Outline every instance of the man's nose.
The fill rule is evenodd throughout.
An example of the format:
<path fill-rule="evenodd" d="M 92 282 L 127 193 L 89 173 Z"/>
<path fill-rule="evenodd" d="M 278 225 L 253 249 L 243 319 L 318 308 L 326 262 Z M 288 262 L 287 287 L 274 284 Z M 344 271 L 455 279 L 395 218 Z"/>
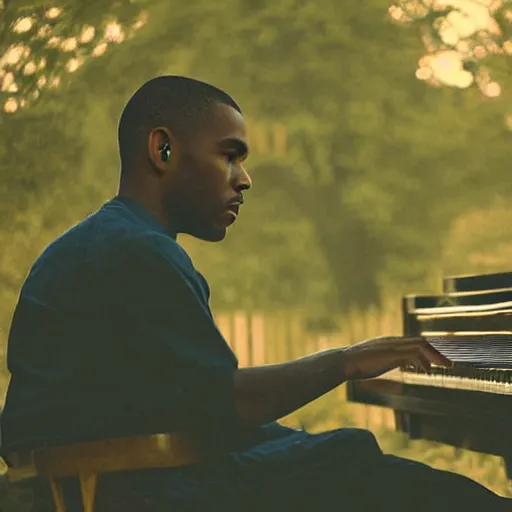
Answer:
<path fill-rule="evenodd" d="M 248 190 L 252 187 L 252 181 L 248 173 L 243 166 L 239 166 L 236 173 L 234 177 L 234 184 L 233 182 L 234 187 L 237 191 L 241 191 Z"/>

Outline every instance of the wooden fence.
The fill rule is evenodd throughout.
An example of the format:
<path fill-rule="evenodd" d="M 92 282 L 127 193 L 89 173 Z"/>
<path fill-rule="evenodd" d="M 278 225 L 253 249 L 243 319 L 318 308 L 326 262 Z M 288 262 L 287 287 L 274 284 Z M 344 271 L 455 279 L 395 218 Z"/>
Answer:
<path fill-rule="evenodd" d="M 241 367 L 253 366 L 283 362 L 325 349 L 350 345 L 362 340 L 383 335 L 401 335 L 401 313 L 399 300 L 388 300 L 381 310 L 373 309 L 363 312 L 351 312 L 341 319 L 339 331 L 328 334 L 311 334 L 305 329 L 303 319 L 300 314 L 287 312 L 266 313 L 241 311 L 226 313 L 218 312 L 215 316 L 218 327 L 238 357 Z M 394 429 L 394 415 L 390 409 L 354 404 L 347 404 L 345 386 L 341 386 L 334 391 L 340 401 L 340 405 L 347 409 L 355 424 L 364 428 L 377 429 L 384 427 Z"/>

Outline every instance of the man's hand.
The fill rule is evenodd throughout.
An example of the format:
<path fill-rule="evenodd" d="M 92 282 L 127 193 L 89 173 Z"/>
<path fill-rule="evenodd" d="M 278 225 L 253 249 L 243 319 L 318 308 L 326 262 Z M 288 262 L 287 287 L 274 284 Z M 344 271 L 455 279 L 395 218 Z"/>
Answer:
<path fill-rule="evenodd" d="M 281 418 L 326 393 L 347 380 L 373 378 L 401 365 L 415 365 L 428 370 L 431 364 L 451 367 L 452 363 L 438 352 L 422 338 L 382 337 L 361 342 L 352 346 L 326 350 L 285 363 L 238 369 L 235 375 L 235 400 L 241 425 L 248 426 L 260 425 Z"/>
<path fill-rule="evenodd" d="M 414 365 L 426 371 L 430 368 L 431 364 L 447 367 L 452 367 L 453 363 L 442 355 L 421 337 L 381 337 L 360 342 L 346 349 L 343 370 L 345 380 L 364 379 L 376 377 L 395 368 L 406 365 Z"/>

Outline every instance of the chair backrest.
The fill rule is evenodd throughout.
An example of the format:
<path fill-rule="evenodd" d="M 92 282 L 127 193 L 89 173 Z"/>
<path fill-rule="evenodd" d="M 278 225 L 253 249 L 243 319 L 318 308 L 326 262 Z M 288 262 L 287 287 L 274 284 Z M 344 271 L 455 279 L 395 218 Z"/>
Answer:
<path fill-rule="evenodd" d="M 56 512 L 66 512 L 66 508 L 60 478 L 72 476 L 79 479 L 84 512 L 94 512 L 94 506 L 98 476 L 105 472 L 157 468 L 168 468 L 188 465 L 200 462 L 201 458 L 192 442 L 185 436 L 175 433 L 170 433 L 108 440 L 45 448 L 28 452 L 10 454 L 8 476 L 11 481 L 17 481 L 36 476 L 45 477 L 49 479 Z"/>

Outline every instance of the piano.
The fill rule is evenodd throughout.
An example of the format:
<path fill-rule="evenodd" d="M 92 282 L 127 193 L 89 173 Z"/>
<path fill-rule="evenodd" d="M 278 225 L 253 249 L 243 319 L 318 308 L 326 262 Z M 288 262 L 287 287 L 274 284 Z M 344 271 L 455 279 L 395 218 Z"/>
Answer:
<path fill-rule="evenodd" d="M 449 277 L 443 279 L 442 293 L 438 295 L 409 295 L 402 298 L 403 334 L 409 336 L 422 335 L 437 349 L 455 363 L 452 369 L 433 367 L 427 372 L 405 366 L 374 379 L 348 382 L 347 398 L 350 402 L 387 407 L 394 410 L 396 429 L 407 434 L 410 439 L 425 439 L 475 451 L 501 456 L 504 460 L 508 478 L 512 478 L 512 272 L 503 273 Z"/>

